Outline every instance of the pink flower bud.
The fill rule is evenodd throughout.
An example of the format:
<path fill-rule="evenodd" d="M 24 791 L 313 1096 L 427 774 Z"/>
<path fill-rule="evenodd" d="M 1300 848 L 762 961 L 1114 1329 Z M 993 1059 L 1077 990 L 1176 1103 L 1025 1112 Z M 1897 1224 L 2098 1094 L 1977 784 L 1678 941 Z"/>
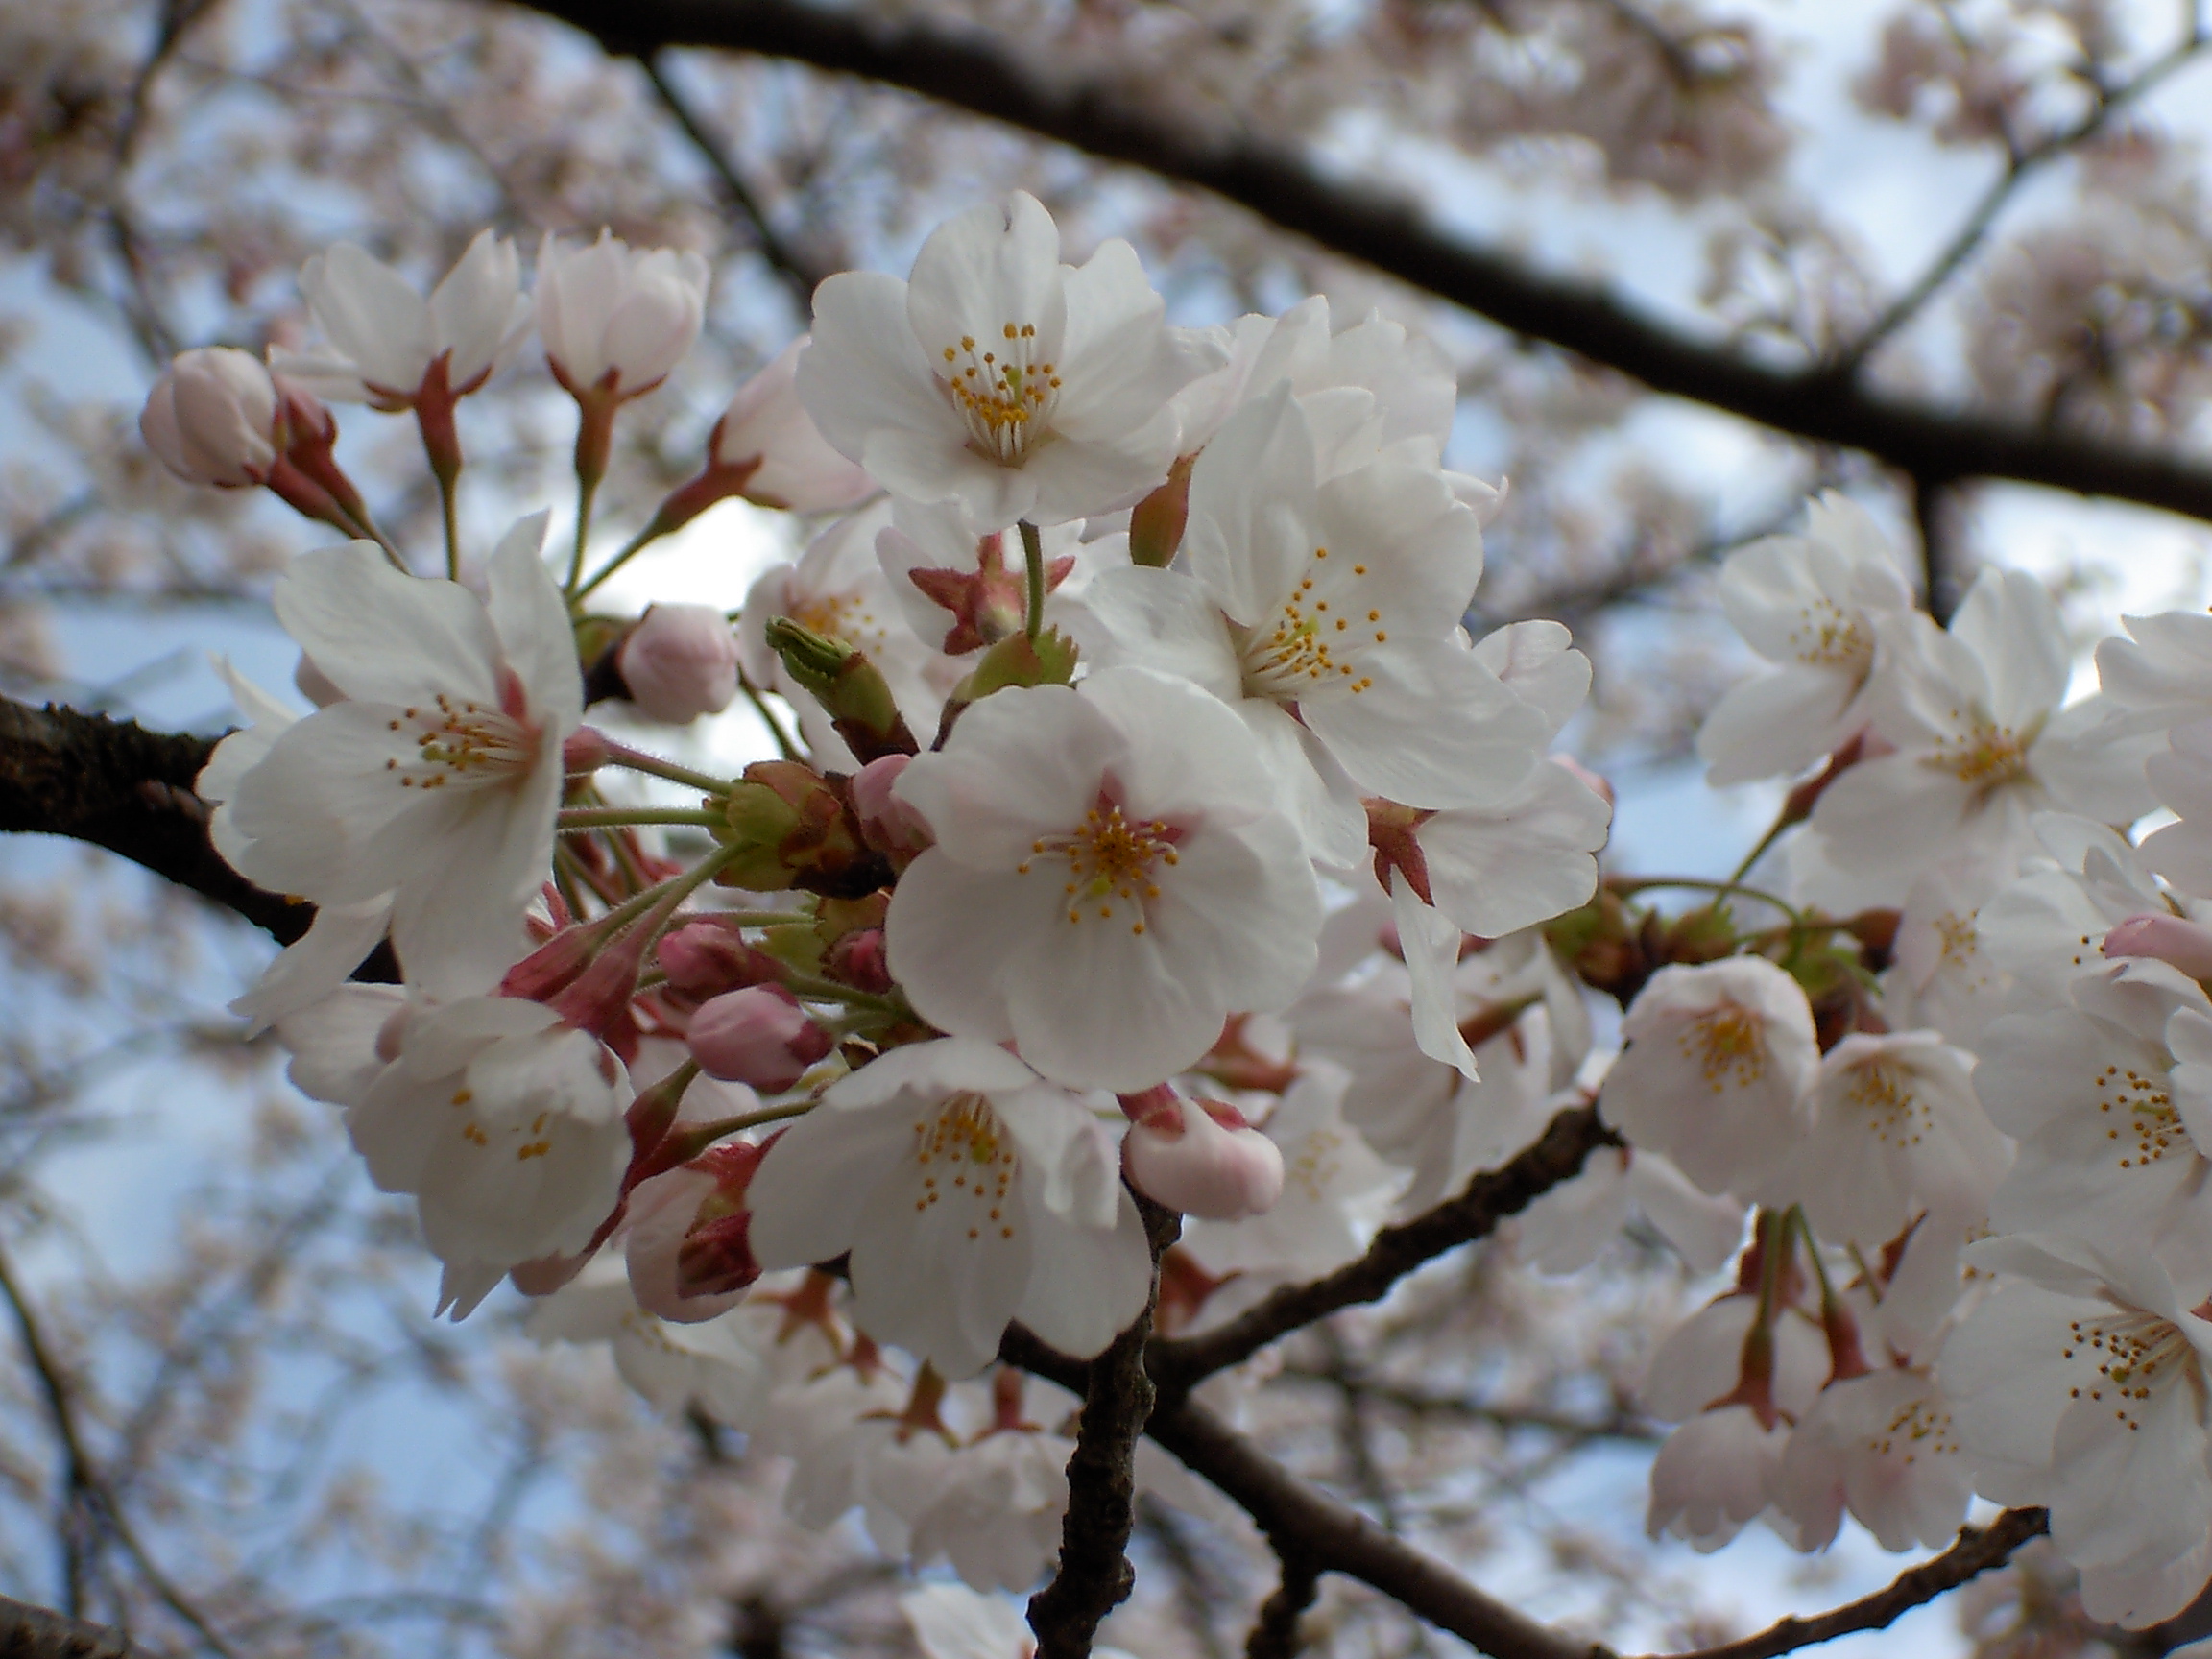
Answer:
<path fill-rule="evenodd" d="M 660 383 L 694 342 L 702 325 L 709 274 L 705 260 L 695 251 L 634 250 L 605 231 L 588 247 L 560 249 L 548 234 L 540 251 L 534 299 L 539 330 L 557 376 L 573 394 L 604 386 L 615 397 L 634 397 Z"/>
<path fill-rule="evenodd" d="M 771 959 L 743 941 L 737 929 L 717 917 L 708 916 L 690 922 L 661 938 L 656 957 L 673 988 L 691 997 L 705 998 L 775 980 L 778 967 Z"/>
<path fill-rule="evenodd" d="M 720 1143 L 691 1162 L 639 1184 L 631 1193 L 626 1259 L 633 1294 L 646 1310 L 672 1322 L 692 1323 L 712 1319 L 735 1304 L 762 1270 L 750 1250 L 746 1192 L 766 1147 L 740 1141 Z"/>
<path fill-rule="evenodd" d="M 1149 1091 L 1137 1116 L 1122 1143 L 1123 1171 L 1137 1190 L 1168 1208 L 1207 1219 L 1235 1220 L 1264 1213 L 1279 1199 L 1284 1182 L 1283 1157 L 1273 1142 L 1247 1123 L 1234 1107 L 1215 1101 L 1157 1100 Z"/>
<path fill-rule="evenodd" d="M 2114 926 L 2104 940 L 2103 952 L 2107 957 L 2150 957 L 2164 961 L 2194 979 L 2212 979 L 2212 929 L 2172 914 L 2151 913 L 2130 918 Z"/>
<path fill-rule="evenodd" d="M 761 984 L 725 993 L 707 1001 L 693 1016 L 687 1037 L 691 1056 L 709 1076 L 745 1083 L 767 1094 L 794 1086 L 808 1067 L 828 1054 L 832 1045 L 830 1035 L 805 1013 L 794 996 L 781 985 Z"/>
<path fill-rule="evenodd" d="M 826 955 L 825 964 L 832 975 L 847 985 L 877 995 L 888 994 L 895 982 L 888 969 L 885 938 L 882 928 L 866 928 L 844 935 L 833 944 Z"/>
<path fill-rule="evenodd" d="M 726 708 L 735 693 L 738 660 L 734 635 L 724 613 L 710 607 L 695 605 L 653 605 L 619 646 L 615 666 L 631 701 L 648 719 L 679 726 Z"/>
<path fill-rule="evenodd" d="M 902 755 L 885 755 L 864 765 L 849 781 L 850 796 L 867 844 L 878 852 L 911 858 L 928 848 L 934 840 L 924 818 L 895 794 L 894 785 L 913 757 Z"/>
<path fill-rule="evenodd" d="M 609 740 L 594 728 L 587 726 L 580 728 L 565 739 L 563 746 L 563 766 L 566 776 L 588 775 L 610 763 L 613 757 Z"/>
<path fill-rule="evenodd" d="M 203 348 L 180 353 L 156 383 L 141 413 L 140 430 L 149 447 L 177 475 L 190 482 L 234 488 L 263 483 L 276 457 L 277 392 L 266 368 L 250 353 L 232 348 Z"/>

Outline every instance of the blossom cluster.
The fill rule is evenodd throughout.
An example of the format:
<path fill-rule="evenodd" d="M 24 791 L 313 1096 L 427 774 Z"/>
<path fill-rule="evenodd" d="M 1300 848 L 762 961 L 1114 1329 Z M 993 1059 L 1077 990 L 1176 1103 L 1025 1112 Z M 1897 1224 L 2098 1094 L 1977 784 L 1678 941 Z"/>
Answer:
<path fill-rule="evenodd" d="M 2093 1616 L 2139 1625 L 2171 1615 L 2212 1575 L 2212 618 L 2144 617 L 2097 653 L 2103 689 L 2069 702 L 2072 653 L 2044 587 L 1991 568 L 1938 628 L 1874 518 L 1840 494 L 1726 562 L 1722 604 L 1764 671 L 1715 707 L 1698 741 L 1715 785 L 1791 780 L 1781 816 L 1727 881 L 1599 875 L 1610 791 L 1551 746 L 1584 702 L 1591 666 L 1553 622 L 1467 634 L 1496 489 L 1443 465 L 1457 388 L 1437 352 L 1380 316 L 1337 330 L 1323 299 L 1211 328 L 1177 327 L 1123 242 L 1070 266 L 1043 206 L 1019 194 L 950 220 L 924 243 L 909 278 L 847 273 L 817 291 L 812 331 L 733 394 L 694 476 L 595 565 L 592 509 L 622 407 L 665 379 L 702 326 L 705 269 L 671 252 L 545 245 L 528 294 L 515 249 L 487 231 L 427 300 L 360 250 L 334 248 L 301 276 L 325 344 L 314 353 L 186 352 L 148 400 L 146 439 L 175 470 L 220 488 L 264 487 L 349 540 L 295 559 L 275 590 L 309 713 L 238 682 L 245 715 L 200 779 L 216 847 L 245 878 L 314 903 L 315 925 L 236 1005 L 288 1046 L 298 1086 L 336 1106 L 378 1187 L 413 1197 L 456 1318 L 508 1281 L 545 1341 L 602 1342 L 649 1399 L 708 1413 L 791 1460 L 790 1509 L 816 1526 L 858 1510 L 878 1546 L 993 1591 L 1032 1585 L 1057 1549 L 1073 1400 L 998 1361 L 1010 1326 L 1082 1358 L 1147 1314 L 1168 1334 L 1199 1330 L 1358 1257 L 1384 1224 L 1427 1212 L 1593 1100 L 1614 1139 L 1518 1222 L 1518 1247 L 1544 1272 L 1579 1271 L 1638 1213 L 1701 1274 L 1736 1262 L 1729 1286 L 1653 1355 L 1644 1407 L 1675 1428 L 1653 1464 L 1650 1527 L 1715 1549 L 1757 1518 L 1804 1550 L 1828 1544 L 1849 1512 L 1889 1549 L 1945 1542 L 1974 1498 L 2043 1506 Z M 475 557 L 459 536 L 457 402 L 520 358 L 533 331 L 578 413 L 572 542 L 550 564 L 542 511 Z M 760 574 L 736 613 L 675 600 L 624 616 L 596 610 L 607 577 L 732 495 L 791 515 L 801 551 Z M 445 575 L 419 573 L 343 473 L 327 399 L 415 415 L 446 512 Z M 637 745 L 743 696 L 780 751 L 724 777 Z M 939 1598 L 911 1616 L 1016 1654 L 995 1613 Z M 1201 1511 L 1218 1500 L 1148 1447 L 1137 1479 L 1162 1501 Z M 1621 1003 L 1618 1053 L 1601 1050 L 1594 1008 Z"/>
<path fill-rule="evenodd" d="M 1026 1588 L 1057 1551 L 1072 1399 L 997 1361 L 1010 1324 L 1071 1357 L 1095 1356 L 1157 1300 L 1163 1326 L 1223 1317 L 1266 1289 L 1355 1258 L 1393 1209 L 1421 1209 L 1515 1148 L 1590 1046 L 1580 994 L 1536 927 L 1592 900 L 1611 805 L 1597 782 L 1547 751 L 1588 689 L 1589 666 L 1554 623 L 1466 635 L 1495 489 L 1442 465 L 1457 389 L 1439 354 L 1381 317 L 1334 330 L 1325 300 L 1208 329 L 1176 327 L 1124 242 L 1070 266 L 1043 206 L 1019 194 L 941 226 L 906 279 L 849 273 L 822 284 L 812 331 L 735 392 L 689 480 L 613 553 L 596 556 L 592 508 L 623 406 L 663 381 L 703 326 L 706 271 L 687 254 L 546 243 L 528 289 L 514 246 L 487 231 L 427 298 L 360 249 L 332 248 L 301 279 L 323 343 L 307 352 L 187 351 L 148 399 L 145 438 L 178 473 L 219 488 L 265 488 L 348 540 L 294 559 L 275 590 L 308 711 L 236 680 L 245 726 L 221 743 L 199 782 L 217 849 L 245 878 L 315 905 L 314 925 L 236 1005 L 286 1045 L 298 1087 L 336 1106 L 378 1187 L 412 1197 L 455 1318 L 511 1282 L 543 1340 L 609 1342 L 625 1376 L 659 1404 L 703 1410 L 792 1460 L 789 1507 L 819 1526 L 857 1508 L 879 1546 L 992 1590 Z M 573 541 L 555 559 L 538 511 L 479 555 L 460 535 L 461 400 L 521 359 L 532 336 L 578 412 Z M 596 609 L 608 576 L 732 495 L 790 514 L 805 541 L 730 613 L 677 599 L 626 617 Z M 333 401 L 415 417 L 446 512 L 444 574 L 423 573 L 382 530 L 337 459 Z M 723 710 L 743 693 L 781 752 L 721 777 L 638 744 Z M 1185 1508 L 1218 1503 L 1149 1448 L 1139 1480 Z M 1182 1240 L 1161 1268 L 1154 1238 L 1179 1213 Z"/>

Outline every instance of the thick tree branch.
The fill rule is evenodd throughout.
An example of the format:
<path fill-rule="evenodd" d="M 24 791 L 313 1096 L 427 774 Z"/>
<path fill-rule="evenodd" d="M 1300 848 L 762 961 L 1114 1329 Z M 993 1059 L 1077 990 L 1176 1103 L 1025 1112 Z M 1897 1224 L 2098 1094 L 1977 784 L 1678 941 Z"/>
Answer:
<path fill-rule="evenodd" d="M 1863 451 L 1919 478 L 1991 477 L 2111 496 L 2212 520 L 2212 467 L 2135 446 L 1872 391 L 1848 372 L 1775 367 L 1662 325 L 1597 287 L 1537 273 L 1513 256 L 1456 241 L 1427 225 L 1411 205 L 1382 199 L 1374 182 L 1334 183 L 1291 151 L 1229 131 L 1206 132 L 1141 107 L 1103 79 L 1043 75 L 980 34 L 963 35 L 783 0 L 514 0 L 593 35 L 611 51 L 640 57 L 666 46 L 712 47 L 780 58 L 883 83 L 1221 196 L 1295 233 L 1525 335 L 1563 348 L 1648 386 L 1802 438 Z"/>
<path fill-rule="evenodd" d="M 1063 1522 L 1063 1543 L 1054 1578 L 1028 1601 L 1028 1621 L 1038 1639 L 1037 1659 L 1088 1659 L 1099 1622 L 1134 1588 L 1134 1571 L 1125 1555 L 1135 1513 L 1134 1455 L 1154 1406 L 1154 1389 L 1145 1368 L 1145 1351 L 1157 1300 L 1159 1257 L 1179 1234 L 1181 1216 L 1141 1198 L 1153 1262 L 1153 1287 L 1140 1315 L 1087 1368 L 1075 1447 L 1068 1467 L 1069 1500 Z"/>
<path fill-rule="evenodd" d="M 205 805 L 191 791 L 215 740 L 184 734 L 150 732 L 135 724 L 50 705 L 40 709 L 0 698 L 0 832 L 58 834 L 107 848 L 239 914 L 287 945 L 304 933 L 314 917 L 313 905 L 256 888 L 228 867 L 208 840 Z"/>
<path fill-rule="evenodd" d="M 139 1659 L 139 1652 L 119 1632 L 6 1598 L 0 1598 L 0 1659 Z"/>
<path fill-rule="evenodd" d="M 1361 1258 L 1318 1280 L 1278 1290 L 1235 1319 L 1194 1337 L 1153 1344 L 1149 1358 L 1152 1375 L 1164 1390 L 1180 1391 L 1246 1358 L 1280 1337 L 1340 1309 L 1379 1299 L 1407 1273 L 1447 1251 L 1487 1236 L 1501 1220 L 1517 1213 L 1544 1192 L 1577 1174 L 1588 1155 L 1599 1145 L 1619 1143 L 1591 1106 L 1559 1112 L 1539 1139 L 1497 1170 L 1478 1173 L 1463 1193 L 1408 1222 L 1382 1231 Z"/>

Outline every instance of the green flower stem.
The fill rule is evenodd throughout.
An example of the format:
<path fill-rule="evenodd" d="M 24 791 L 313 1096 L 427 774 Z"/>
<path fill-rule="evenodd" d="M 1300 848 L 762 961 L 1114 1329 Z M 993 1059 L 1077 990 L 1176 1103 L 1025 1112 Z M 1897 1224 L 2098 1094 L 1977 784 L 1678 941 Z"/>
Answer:
<path fill-rule="evenodd" d="M 1040 531 L 1033 523 L 1023 518 L 1018 524 L 1023 548 L 1027 580 L 1025 628 L 1026 636 L 1034 641 L 1040 635 L 1046 596 L 1046 569 Z"/>
<path fill-rule="evenodd" d="M 709 795 L 727 795 L 733 781 L 704 773 L 643 751 L 638 751 L 601 735 L 613 763 L 628 769 L 696 788 Z"/>
<path fill-rule="evenodd" d="M 664 807 L 625 808 L 621 807 L 563 808 L 557 815 L 556 830 L 565 833 L 617 827 L 657 825 L 676 826 L 718 827 L 727 823 L 725 814 L 704 810 Z"/>

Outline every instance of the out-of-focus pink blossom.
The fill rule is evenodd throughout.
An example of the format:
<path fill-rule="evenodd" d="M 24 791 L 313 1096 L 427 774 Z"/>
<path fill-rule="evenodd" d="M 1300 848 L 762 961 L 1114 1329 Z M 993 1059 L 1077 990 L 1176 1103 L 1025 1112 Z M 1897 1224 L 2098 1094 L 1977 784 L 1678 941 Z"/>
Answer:
<path fill-rule="evenodd" d="M 180 353 L 156 381 L 142 410 L 139 428 L 148 445 L 174 473 L 190 482 L 238 489 L 264 482 L 279 452 L 276 428 L 278 395 L 269 372 L 251 353 L 231 348 L 202 348 Z"/>
<path fill-rule="evenodd" d="M 2212 978 L 2212 929 L 2172 914 L 2147 914 L 2122 921 L 2110 928 L 2102 946 L 2106 957 L 2149 957 L 2161 960 L 2198 980 Z"/>
<path fill-rule="evenodd" d="M 1124 1102 L 1137 1115 L 1122 1145 L 1123 1167 L 1133 1187 L 1157 1202 L 1191 1215 L 1219 1220 L 1235 1220 L 1267 1212 L 1281 1195 L 1285 1179 L 1282 1156 L 1275 1143 L 1250 1125 L 1235 1108 L 1219 1101 L 1186 1102 L 1161 1089 Z"/>
<path fill-rule="evenodd" d="M 679 726 L 727 708 L 735 693 L 738 662 L 734 637 L 725 614 L 712 607 L 697 605 L 653 605 L 620 645 L 615 664 L 632 702 L 649 719 Z"/>
<path fill-rule="evenodd" d="M 594 390 L 629 398 L 658 386 L 696 339 L 703 322 L 709 273 L 705 260 L 694 251 L 635 250 L 604 230 L 594 244 L 563 250 L 548 235 L 541 246 L 534 296 L 538 325 L 556 376 L 573 395 Z"/>

